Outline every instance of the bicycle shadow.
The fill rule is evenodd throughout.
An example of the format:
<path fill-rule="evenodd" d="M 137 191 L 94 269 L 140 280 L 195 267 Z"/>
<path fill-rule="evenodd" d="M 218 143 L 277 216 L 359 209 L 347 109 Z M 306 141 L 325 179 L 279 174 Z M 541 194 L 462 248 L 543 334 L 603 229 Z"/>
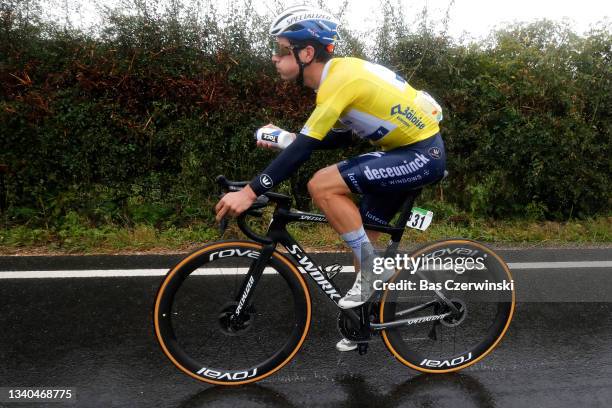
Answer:
<path fill-rule="evenodd" d="M 178 408 L 188 408 L 211 407 L 209 406 L 220 407 L 224 406 L 231 407 L 296 407 L 283 394 L 261 385 L 255 384 L 249 384 L 247 385 L 226 387 L 228 386 L 215 386 L 199 392 L 180 404 Z"/>
<path fill-rule="evenodd" d="M 364 407 L 370 408 L 374 404 L 383 407 L 402 407 L 406 406 L 427 408 L 445 406 L 471 406 L 481 408 L 492 408 L 496 406 L 492 395 L 483 384 L 470 375 L 461 373 L 437 374 L 426 374 L 422 373 L 393 388 L 390 393 L 385 394 L 375 389 L 361 376 L 344 376 L 337 379 L 338 384 L 342 384 L 349 399 L 338 406 L 355 408 Z"/>
<path fill-rule="evenodd" d="M 467 374 L 457 373 L 435 375 L 421 374 L 396 386 L 388 393 L 383 393 L 375 386 L 367 382 L 365 377 L 358 375 L 346 375 L 335 379 L 336 384 L 342 388 L 347 397 L 344 401 L 333 405 L 336 407 L 369 408 L 373 406 L 386 407 L 421 407 L 426 408 L 444 406 L 471 406 L 481 408 L 494 408 L 496 405 L 493 397 L 486 387 L 475 378 Z M 235 387 L 215 386 L 199 392 L 180 404 L 178 408 L 190 408 L 214 406 L 243 407 L 298 407 L 295 403 L 290 402 L 284 395 L 265 386 L 253 384 Z M 309 404 L 316 406 L 316 399 Z M 313 399 L 318 396 L 313 392 Z"/>

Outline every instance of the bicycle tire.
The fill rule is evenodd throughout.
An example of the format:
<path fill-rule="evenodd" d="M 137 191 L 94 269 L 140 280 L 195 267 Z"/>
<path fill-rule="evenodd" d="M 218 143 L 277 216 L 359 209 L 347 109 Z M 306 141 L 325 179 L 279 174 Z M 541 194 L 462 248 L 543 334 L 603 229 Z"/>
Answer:
<path fill-rule="evenodd" d="M 436 341 L 432 339 L 410 339 L 412 346 L 402 336 L 402 328 L 387 329 L 382 331 L 383 342 L 389 351 L 403 364 L 418 371 L 428 373 L 447 373 L 461 370 L 476 363 L 493 351 L 507 332 L 509 326 L 513 316 L 515 305 L 515 292 L 513 287 L 510 295 L 506 293 L 504 301 L 496 302 L 495 318 L 486 329 L 486 334 L 480 341 L 469 348 L 453 355 L 443 360 L 437 360 L 416 351 L 412 348 L 417 341 Z M 479 251 L 485 254 L 487 261 L 486 270 L 492 272 L 491 277 L 497 281 L 506 280 L 511 282 L 512 278 L 508 267 L 502 259 L 489 248 L 475 241 L 462 239 L 449 239 L 440 241 L 425 245 L 409 255 L 414 258 L 434 253 L 446 246 L 454 245 Z M 392 300 L 398 296 L 391 289 L 385 290 L 381 299 L 379 313 L 381 323 L 398 320 L 396 314 L 397 303 Z M 389 282 L 395 282 L 401 274 L 397 272 Z"/>
<path fill-rule="evenodd" d="M 270 309 L 270 313 L 278 311 L 279 316 L 273 319 L 282 319 L 280 311 L 271 304 L 276 299 L 263 292 L 261 285 L 265 280 L 276 287 L 290 289 L 280 293 L 288 299 L 293 299 L 293 307 L 289 306 L 287 314 L 294 314 L 294 321 L 282 322 L 287 328 L 286 339 L 279 336 L 282 346 L 264 359 L 246 367 L 233 367 L 231 361 L 225 360 L 220 367 L 201 360 L 217 360 L 226 354 L 240 356 L 239 350 L 229 349 L 231 344 L 242 344 L 241 337 L 254 343 L 246 350 L 240 350 L 245 359 L 258 358 L 259 349 L 273 342 L 261 337 L 269 335 L 265 329 L 256 335 L 246 330 L 238 335 L 226 332 L 214 325 L 215 320 L 234 307 L 232 294 L 228 294 L 229 306 L 221 309 L 211 303 L 211 297 L 204 294 L 217 294 L 220 299 L 227 294 L 213 288 L 217 282 L 221 282 L 225 276 L 217 276 L 213 279 L 208 270 L 194 274 L 194 271 L 204 268 L 219 267 L 216 271 L 226 270 L 218 264 L 227 264 L 229 259 L 248 265 L 261 253 L 262 245 L 251 241 L 224 241 L 210 244 L 190 254 L 169 271 L 163 280 L 156 295 L 153 320 L 156 337 L 164 353 L 177 368 L 196 380 L 217 385 L 239 385 L 255 382 L 270 376 L 291 361 L 301 347 L 307 335 L 311 320 L 311 302 L 308 287 L 301 274 L 291 261 L 275 250 L 266 266 L 266 271 L 253 290 L 253 297 L 248 307 L 252 309 L 253 326 L 264 324 L 269 321 L 259 316 L 262 307 Z M 179 317 L 189 319 L 182 334 L 176 335 Z M 200 340 L 205 343 L 213 337 L 221 339 L 208 347 L 197 344 Z M 192 336 L 195 329 L 202 330 L 202 334 Z M 186 280 L 194 284 L 193 289 L 185 285 Z M 193 357 L 200 352 L 210 357 Z M 245 278 L 228 272 L 238 280 Z"/>

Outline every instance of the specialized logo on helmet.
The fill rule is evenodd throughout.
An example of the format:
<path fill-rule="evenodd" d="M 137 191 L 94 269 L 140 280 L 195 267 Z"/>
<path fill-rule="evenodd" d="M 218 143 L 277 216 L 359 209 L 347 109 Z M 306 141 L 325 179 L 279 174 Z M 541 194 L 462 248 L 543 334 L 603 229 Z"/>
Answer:
<path fill-rule="evenodd" d="M 322 13 L 306 13 L 304 14 L 300 14 L 287 19 L 285 23 L 288 25 L 291 25 L 298 22 L 306 20 L 324 19 L 328 19 L 329 17 L 330 16 Z"/>
<path fill-rule="evenodd" d="M 266 188 L 271 188 L 273 185 L 273 181 L 271 177 L 266 174 L 262 174 L 260 177 L 260 183 Z"/>

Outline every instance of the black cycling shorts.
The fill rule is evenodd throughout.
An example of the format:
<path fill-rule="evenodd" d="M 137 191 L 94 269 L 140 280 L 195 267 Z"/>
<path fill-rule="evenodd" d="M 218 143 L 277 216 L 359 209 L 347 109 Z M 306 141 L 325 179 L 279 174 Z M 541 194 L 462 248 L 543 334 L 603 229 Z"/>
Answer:
<path fill-rule="evenodd" d="M 337 164 L 339 171 L 347 185 L 353 193 L 363 195 L 360 205 L 360 212 L 364 223 L 372 223 L 380 225 L 387 225 L 399 210 L 406 199 L 410 191 L 441 180 L 446 168 L 446 158 L 443 140 L 439 133 L 430 138 L 385 152 L 370 152 L 341 162 Z"/>

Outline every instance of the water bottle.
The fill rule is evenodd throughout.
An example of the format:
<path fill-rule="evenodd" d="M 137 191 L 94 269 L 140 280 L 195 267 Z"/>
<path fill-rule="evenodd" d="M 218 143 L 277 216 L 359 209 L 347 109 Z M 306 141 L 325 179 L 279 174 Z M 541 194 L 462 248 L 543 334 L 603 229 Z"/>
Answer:
<path fill-rule="evenodd" d="M 256 141 L 264 141 L 272 143 L 275 147 L 281 150 L 285 149 L 286 147 L 294 141 L 295 137 L 293 134 L 281 129 L 268 127 L 262 127 L 256 131 L 255 136 Z"/>

